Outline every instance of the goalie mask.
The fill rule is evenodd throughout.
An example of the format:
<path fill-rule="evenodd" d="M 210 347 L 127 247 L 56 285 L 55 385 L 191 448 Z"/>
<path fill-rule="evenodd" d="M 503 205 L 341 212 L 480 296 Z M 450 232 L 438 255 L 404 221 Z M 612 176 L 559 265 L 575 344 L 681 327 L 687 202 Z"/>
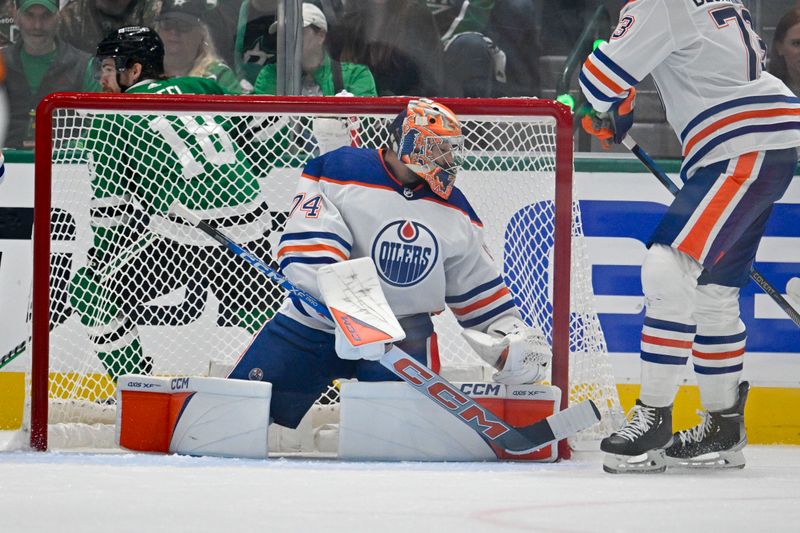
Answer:
<path fill-rule="evenodd" d="M 119 74 L 136 63 L 140 64 L 142 68 L 140 79 L 160 79 L 164 77 L 164 68 L 163 63 L 165 51 L 163 43 L 159 36 L 153 29 L 143 26 L 127 26 L 114 31 L 108 35 L 98 44 L 94 60 L 94 71 L 96 79 L 99 79 L 104 68 L 109 68 L 109 65 L 103 66 L 104 60 L 113 58 L 117 81 L 123 91 L 129 87 L 121 85 Z"/>
<path fill-rule="evenodd" d="M 463 141 L 460 122 L 454 113 L 447 107 L 427 99 L 410 100 L 407 109 L 398 116 L 393 126 L 398 142 L 398 157 L 405 165 L 426 182 L 434 193 L 442 198 L 446 199 L 450 196 L 462 158 L 462 145 Z"/>

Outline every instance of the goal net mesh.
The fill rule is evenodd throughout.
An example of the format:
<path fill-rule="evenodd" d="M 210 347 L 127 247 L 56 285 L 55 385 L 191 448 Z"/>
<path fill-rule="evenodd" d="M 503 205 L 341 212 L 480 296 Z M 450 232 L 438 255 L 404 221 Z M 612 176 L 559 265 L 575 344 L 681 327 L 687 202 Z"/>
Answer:
<path fill-rule="evenodd" d="M 55 109 L 52 122 L 52 180 L 49 289 L 49 368 L 50 422 L 92 424 L 114 412 L 115 377 L 129 372 L 162 375 L 225 375 L 261 327 L 280 307 L 284 292 L 202 233 L 167 213 L 170 205 L 178 200 L 272 265 L 302 167 L 311 158 L 344 145 L 378 149 L 391 143 L 386 129 L 394 114 L 354 106 L 339 113 L 310 111 L 298 103 L 295 109 L 272 112 L 264 105 L 251 112 L 126 110 L 123 102 L 116 110 Z M 554 277 L 570 276 L 569 355 L 569 401 L 592 398 L 603 413 L 603 423 L 578 438 L 593 439 L 608 433 L 619 418 L 620 408 L 603 334 L 594 308 L 591 278 L 578 201 L 572 201 L 571 267 L 568 273 L 553 271 L 556 120 L 542 114 L 496 114 L 461 110 L 466 160 L 456 182 L 483 221 L 485 242 L 528 324 L 537 324 L 551 339 Z M 489 377 L 491 373 L 459 335 L 460 327 L 449 310 L 434 317 L 444 375 Z M 320 399 L 320 404 L 336 404 L 338 392 L 333 385 Z"/>

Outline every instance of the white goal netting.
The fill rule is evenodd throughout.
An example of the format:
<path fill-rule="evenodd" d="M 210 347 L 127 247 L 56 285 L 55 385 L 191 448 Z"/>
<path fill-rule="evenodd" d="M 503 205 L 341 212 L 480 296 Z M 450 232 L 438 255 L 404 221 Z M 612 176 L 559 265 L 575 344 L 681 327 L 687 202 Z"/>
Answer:
<path fill-rule="evenodd" d="M 276 106 L 253 99 L 251 106 L 222 111 L 223 105 L 198 98 L 196 109 L 171 97 L 142 111 L 127 108 L 124 96 L 109 102 L 109 109 L 55 107 L 52 123 L 52 158 L 37 161 L 37 174 L 45 164 L 51 169 L 50 257 L 34 259 L 49 262 L 49 303 L 34 299 L 34 306 L 49 306 L 49 376 L 33 376 L 33 380 L 49 379 L 50 423 L 95 423 L 113 413 L 114 377 L 131 371 L 156 375 L 218 375 L 231 366 L 260 327 L 278 308 L 284 294 L 241 260 L 166 213 L 173 201 L 181 201 L 271 264 L 303 164 L 312 157 L 342 145 L 376 148 L 389 145 L 386 126 L 403 104 L 340 103 L 316 107 L 299 99 L 272 99 Z M 550 339 L 553 335 L 554 280 L 570 278 L 569 357 L 556 353 L 555 374 L 568 368 L 568 385 L 570 401 L 594 398 L 604 416 L 604 424 L 582 438 L 593 438 L 610 431 L 620 410 L 602 331 L 593 304 L 590 265 L 586 256 L 578 202 L 571 202 L 571 264 L 560 272 L 554 268 L 556 166 L 572 162 L 571 158 L 557 158 L 557 123 L 547 102 L 509 101 L 498 111 L 465 100 L 451 103 L 463 122 L 466 162 L 457 182 L 484 223 L 485 240 L 526 321 L 540 325 Z M 460 329 L 449 310 L 435 318 L 443 369 L 482 369 L 485 365 L 460 337 Z M 324 406 L 337 402 L 334 386 L 319 400 Z M 37 210 L 45 207 L 37 190 Z"/>

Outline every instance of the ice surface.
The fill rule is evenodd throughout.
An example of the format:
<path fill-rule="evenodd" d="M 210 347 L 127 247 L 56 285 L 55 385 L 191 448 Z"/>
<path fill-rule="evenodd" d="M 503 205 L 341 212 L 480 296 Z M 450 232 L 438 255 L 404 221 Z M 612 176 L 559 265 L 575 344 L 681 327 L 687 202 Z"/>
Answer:
<path fill-rule="evenodd" d="M 141 454 L 101 454 L 0 452 L 0 532 L 171 532 L 286 531 L 319 532 L 483 532 L 506 531 L 569 532 L 631 531 L 723 532 L 798 531 L 800 520 L 800 447 L 750 446 L 745 451 L 748 463 L 744 470 L 705 472 L 669 471 L 665 474 L 613 475 L 602 473 L 600 453 L 582 451 L 571 461 L 554 464 L 493 463 L 344 463 L 333 460 L 275 459 L 264 461 Z"/>

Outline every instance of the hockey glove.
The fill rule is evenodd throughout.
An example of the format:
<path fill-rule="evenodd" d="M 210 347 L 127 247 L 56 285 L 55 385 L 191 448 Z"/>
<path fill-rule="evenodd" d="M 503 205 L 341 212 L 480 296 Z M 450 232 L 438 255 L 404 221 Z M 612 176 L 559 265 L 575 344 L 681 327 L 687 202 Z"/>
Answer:
<path fill-rule="evenodd" d="M 508 385 L 516 385 L 539 382 L 545 379 L 552 357 L 552 351 L 540 329 L 528 327 L 522 320 L 513 316 L 506 316 L 500 318 L 490 325 L 486 333 L 471 329 L 462 330 L 462 336 L 481 358 L 498 370 L 493 376 L 494 381 Z"/>
<path fill-rule="evenodd" d="M 615 105 L 607 112 L 589 111 L 582 119 L 582 125 L 585 131 L 599 139 L 604 149 L 609 149 L 609 140 L 615 144 L 620 144 L 633 124 L 636 90 L 631 86 L 625 99 Z"/>

